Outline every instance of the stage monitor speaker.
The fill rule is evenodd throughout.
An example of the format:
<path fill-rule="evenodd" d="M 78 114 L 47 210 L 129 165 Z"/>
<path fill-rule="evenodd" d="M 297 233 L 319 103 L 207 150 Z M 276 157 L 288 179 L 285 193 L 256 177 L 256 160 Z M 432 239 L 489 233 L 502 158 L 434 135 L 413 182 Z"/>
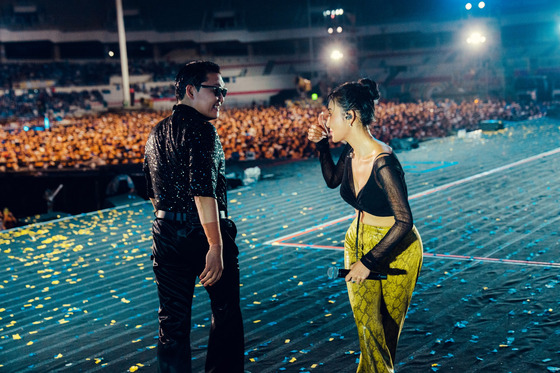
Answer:
<path fill-rule="evenodd" d="M 141 197 L 134 193 L 124 193 L 122 194 L 115 195 L 108 197 L 106 197 L 102 204 L 102 209 L 108 208 L 117 207 L 137 202 L 145 201 Z"/>
<path fill-rule="evenodd" d="M 547 116 L 551 118 L 560 119 L 560 105 L 556 105 L 549 108 L 548 108 L 547 112 Z"/>
<path fill-rule="evenodd" d="M 504 129 L 504 125 L 502 121 L 500 120 L 484 120 L 479 122 L 479 128 L 483 131 L 495 131 L 499 130 Z"/>
<path fill-rule="evenodd" d="M 409 150 L 414 149 L 419 147 L 419 143 L 418 139 L 413 138 L 409 137 L 410 138 L 404 138 L 400 139 L 396 138 L 390 140 L 389 145 L 395 150 Z"/>

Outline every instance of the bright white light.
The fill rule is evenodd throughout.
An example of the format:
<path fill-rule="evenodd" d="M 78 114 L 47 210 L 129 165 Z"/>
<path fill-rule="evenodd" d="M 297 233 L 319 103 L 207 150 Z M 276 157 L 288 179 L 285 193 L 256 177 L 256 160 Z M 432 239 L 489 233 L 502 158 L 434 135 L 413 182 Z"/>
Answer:
<path fill-rule="evenodd" d="M 466 40 L 468 44 L 477 45 L 482 44 L 486 42 L 486 37 L 480 33 L 478 32 L 474 32 Z"/>
<path fill-rule="evenodd" d="M 467 3 L 465 6 L 466 10 L 470 10 L 472 9 L 472 5 L 471 3 Z"/>
<path fill-rule="evenodd" d="M 331 34 L 334 32 L 333 28 L 331 27 L 330 26 L 327 30 L 328 33 Z"/>
<path fill-rule="evenodd" d="M 339 8 L 340 9 L 336 9 L 328 10 L 323 11 L 323 16 L 325 17 L 329 17 L 333 19 L 337 16 L 340 16 L 344 14 L 344 10 Z"/>
<path fill-rule="evenodd" d="M 335 49 L 331 52 L 330 57 L 331 59 L 335 61 L 339 61 L 340 60 L 344 57 L 342 52 L 340 50 L 336 49 Z"/>
<path fill-rule="evenodd" d="M 337 33 L 342 33 L 343 30 L 341 26 L 337 27 Z"/>
<path fill-rule="evenodd" d="M 108 53 L 109 57 L 114 57 L 114 52 L 113 51 L 109 51 Z"/>
<path fill-rule="evenodd" d="M 485 7 L 485 3 L 482 1 L 478 3 L 478 7 L 481 9 L 483 9 Z"/>

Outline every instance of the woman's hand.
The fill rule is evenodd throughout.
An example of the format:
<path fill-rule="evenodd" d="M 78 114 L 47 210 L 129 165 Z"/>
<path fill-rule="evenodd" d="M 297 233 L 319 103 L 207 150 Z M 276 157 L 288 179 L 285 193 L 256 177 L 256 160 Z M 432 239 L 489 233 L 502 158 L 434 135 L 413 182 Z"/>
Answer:
<path fill-rule="evenodd" d="M 355 282 L 359 284 L 366 280 L 368 276 L 369 276 L 371 271 L 360 261 L 357 261 L 357 262 L 351 265 L 350 271 L 345 278 L 346 283 L 347 282 Z"/>
<path fill-rule="evenodd" d="M 317 124 L 312 124 L 308 130 L 308 139 L 311 141 L 316 143 L 323 139 L 328 137 L 328 131 L 326 127 L 323 113 L 321 113 L 318 118 L 318 120 Z"/>

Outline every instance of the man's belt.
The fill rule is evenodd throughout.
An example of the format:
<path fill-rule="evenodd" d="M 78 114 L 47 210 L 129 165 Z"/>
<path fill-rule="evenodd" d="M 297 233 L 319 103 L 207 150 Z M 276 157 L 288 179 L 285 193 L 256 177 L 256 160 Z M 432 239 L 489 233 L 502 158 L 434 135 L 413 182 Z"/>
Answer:
<path fill-rule="evenodd" d="M 179 222 L 192 222 L 191 214 L 183 212 L 184 213 L 173 212 L 161 210 L 156 210 L 155 213 L 156 218 L 167 220 L 169 220 Z M 220 219 L 225 219 L 226 217 L 225 211 L 219 211 L 219 215 Z"/>

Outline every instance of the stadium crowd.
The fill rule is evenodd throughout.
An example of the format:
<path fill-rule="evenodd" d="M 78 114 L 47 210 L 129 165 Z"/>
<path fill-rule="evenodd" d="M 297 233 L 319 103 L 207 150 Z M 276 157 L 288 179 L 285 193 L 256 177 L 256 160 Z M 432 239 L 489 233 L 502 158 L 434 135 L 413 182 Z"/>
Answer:
<path fill-rule="evenodd" d="M 93 114 L 67 119 L 61 122 L 53 122 L 50 129 L 42 131 L 24 130 L 22 126 L 8 130 L 0 127 L 0 171 L 17 171 L 41 169 L 76 167 L 94 168 L 106 165 L 141 163 L 143 159 L 143 148 L 151 128 L 169 113 L 150 111 L 129 111 L 131 112 Z M 287 107 L 226 108 L 215 123 L 221 138 L 227 160 L 284 159 L 300 159 L 314 156 L 314 146 L 307 139 L 307 128 L 317 117 L 322 108 L 316 105 L 300 104 Z M 377 119 L 371 129 L 372 134 L 382 141 L 389 142 L 395 138 L 415 138 L 419 140 L 446 136 L 459 129 L 471 130 L 478 128 L 479 120 L 490 119 L 515 120 L 544 115 L 538 106 L 530 104 L 522 106 L 501 101 L 490 102 L 466 101 L 459 103 L 450 100 L 438 101 L 427 101 L 412 103 L 380 102 L 376 114 Z"/>

